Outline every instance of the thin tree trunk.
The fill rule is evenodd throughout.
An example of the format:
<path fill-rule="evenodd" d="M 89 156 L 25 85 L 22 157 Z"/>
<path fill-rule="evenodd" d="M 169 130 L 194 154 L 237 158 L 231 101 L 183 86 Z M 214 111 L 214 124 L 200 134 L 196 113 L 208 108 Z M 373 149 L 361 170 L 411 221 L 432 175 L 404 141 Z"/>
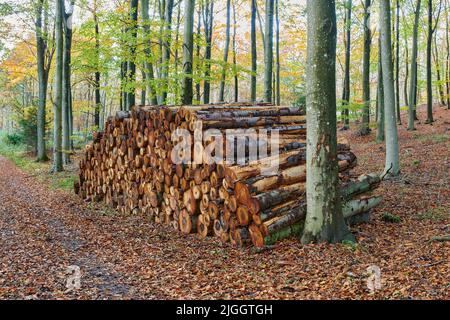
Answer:
<path fill-rule="evenodd" d="M 343 219 L 340 197 L 337 158 L 336 107 L 336 84 L 335 69 L 336 43 L 337 38 L 335 4 L 335 0 L 307 0 L 308 27 L 307 72 L 307 141 L 307 214 L 301 243 L 320 242 L 326 241 L 333 242 L 339 242 L 351 236 Z"/>
<path fill-rule="evenodd" d="M 408 87 L 409 69 L 409 52 L 407 40 L 405 37 L 405 73 L 404 88 L 404 92 L 405 106 L 409 106 L 408 95 Z"/>
<path fill-rule="evenodd" d="M 400 73 L 400 0 L 396 0 L 396 25 L 395 27 L 396 31 L 395 36 L 396 34 L 396 45 L 395 50 L 396 48 L 395 56 L 396 54 L 395 63 L 395 75 L 396 97 L 396 112 L 397 120 L 398 124 L 401 124 L 400 101 L 400 81 L 399 77 Z"/>
<path fill-rule="evenodd" d="M 231 0 L 227 0 L 226 27 L 226 35 L 224 52 L 223 61 L 223 66 L 222 70 L 220 86 L 219 93 L 219 102 L 223 102 L 224 100 L 225 83 L 226 79 L 226 73 L 228 66 L 227 67 L 228 61 L 229 52 L 230 38 L 231 12 Z"/>
<path fill-rule="evenodd" d="M 200 55 L 201 45 L 200 41 L 201 35 L 201 8 L 197 9 L 197 21 L 196 40 L 197 44 L 196 45 L 196 68 L 197 72 L 200 72 L 201 68 L 201 62 Z M 201 96 L 201 80 L 199 75 L 197 78 L 195 88 L 196 86 L 196 99 L 199 103 L 200 102 Z"/>
<path fill-rule="evenodd" d="M 74 5 L 74 0 L 72 0 L 69 4 L 68 12 L 63 7 L 64 39 L 63 68 L 62 113 L 62 139 L 63 159 L 63 163 L 67 165 L 70 161 L 71 143 L 70 121 L 71 117 L 70 113 L 71 109 L 70 107 L 71 103 L 71 58 L 72 36 L 72 17 Z"/>
<path fill-rule="evenodd" d="M 252 60 L 251 66 L 252 64 L 251 71 L 252 71 L 251 76 L 251 101 L 254 102 L 256 101 L 256 97 L 257 81 L 256 76 L 257 78 L 257 55 L 256 32 L 256 0 L 251 0 L 251 62 Z"/>
<path fill-rule="evenodd" d="M 175 86 L 174 90 L 175 100 L 175 104 L 179 104 L 179 83 L 178 76 L 179 56 L 179 31 L 180 27 L 181 11 L 181 3 L 179 3 L 177 9 L 177 22 L 175 36 L 175 51 L 174 55 L 175 65 L 174 70 L 175 68 Z"/>
<path fill-rule="evenodd" d="M 128 63 L 128 80 L 130 89 L 127 95 L 127 110 L 130 110 L 136 103 L 136 98 L 135 94 L 136 86 L 136 62 L 137 30 L 138 8 L 138 0 L 130 0 L 130 16 L 131 30 L 130 53 L 130 59 Z"/>
<path fill-rule="evenodd" d="M 343 129 L 345 130 L 349 129 L 349 111 L 348 107 L 350 100 L 350 70 L 351 48 L 351 41 L 352 7 L 352 0 L 346 0 L 346 11 L 344 23 L 345 33 L 345 62 L 344 79 L 342 99 L 342 104 L 343 122 L 344 124 Z"/>
<path fill-rule="evenodd" d="M 385 172 L 394 176 L 398 175 L 400 170 L 399 165 L 398 134 L 396 121 L 395 102 L 394 77 L 392 57 L 391 20 L 390 0 L 380 0 L 380 14 L 381 36 L 381 52 L 383 75 L 384 98 L 385 120 L 386 159 L 385 166 Z"/>
<path fill-rule="evenodd" d="M 56 0 L 55 34 L 56 54 L 55 81 L 54 117 L 54 135 L 53 158 L 53 172 L 59 172 L 63 171 L 62 142 L 62 102 L 63 80 L 63 52 L 64 50 L 63 45 L 64 41 L 63 36 L 63 0 Z"/>
<path fill-rule="evenodd" d="M 143 29 L 145 34 L 144 49 L 145 59 L 144 66 L 145 64 L 146 93 L 147 99 L 151 105 L 156 105 L 158 104 L 155 86 L 154 85 L 154 76 L 153 55 L 151 49 L 150 29 L 149 6 L 149 0 L 141 0 L 141 10 L 143 25 Z"/>
<path fill-rule="evenodd" d="M 203 12 L 205 39 L 206 44 L 205 51 L 205 62 L 204 91 L 204 95 L 203 99 L 205 104 L 210 104 L 210 96 L 211 88 L 210 84 L 211 70 L 212 38 L 213 25 L 214 9 L 214 0 L 206 0 L 204 5 Z"/>
<path fill-rule="evenodd" d="M 276 105 L 279 106 L 281 105 L 281 94 L 280 89 L 281 91 L 280 78 L 280 47 L 280 28 L 279 7 L 279 0 L 276 0 Z"/>
<path fill-rule="evenodd" d="M 51 56 L 46 54 L 48 45 L 47 36 L 43 27 L 43 23 L 42 18 L 44 10 L 48 10 L 43 0 L 39 0 L 36 5 L 36 18 L 35 25 L 36 29 L 37 61 L 37 67 L 39 91 L 39 96 L 37 118 L 37 161 L 47 161 L 48 159 L 46 151 L 45 131 L 46 123 L 46 104 L 47 98 L 48 76 L 48 71 L 46 68 L 46 57 L 51 60 Z"/>
<path fill-rule="evenodd" d="M 366 135 L 370 133 L 369 123 L 370 121 L 370 65 L 371 43 L 370 15 L 371 0 L 365 0 L 364 11 L 364 42 L 363 65 L 363 99 L 364 103 L 362 121 L 360 132 L 361 135 Z"/>
<path fill-rule="evenodd" d="M 433 35 L 433 4 L 432 0 L 428 0 L 428 29 L 426 57 L 427 63 L 426 70 L 427 68 L 427 118 L 425 123 L 430 124 L 434 122 L 433 115 L 433 105 L 432 70 L 431 60 Z"/>
<path fill-rule="evenodd" d="M 95 104 L 94 107 L 94 125 L 98 128 L 100 128 L 100 118 L 101 102 L 100 87 L 100 83 L 101 77 L 99 67 L 100 69 L 100 38 L 99 25 L 97 13 L 97 1 L 94 1 L 94 7 L 93 14 L 95 34 L 95 62 L 94 87 Z"/>
<path fill-rule="evenodd" d="M 440 104 L 445 107 L 445 99 L 443 85 L 442 83 L 441 64 L 440 60 L 439 51 L 437 47 L 437 37 L 435 37 L 434 40 L 434 44 L 433 59 L 435 64 L 436 70 L 436 75 L 438 90 Z"/>
<path fill-rule="evenodd" d="M 238 77 L 237 60 L 237 48 L 236 39 L 237 28 L 236 7 L 236 0 L 234 0 L 233 3 L 233 64 L 234 84 L 234 101 L 237 102 L 239 101 L 239 81 Z"/>
<path fill-rule="evenodd" d="M 193 81 L 192 77 L 193 67 L 193 36 L 194 22 L 195 0 L 185 0 L 185 16 L 184 14 L 185 21 L 184 31 L 183 54 L 183 72 L 182 95 L 182 103 L 185 105 L 191 105 L 193 98 Z"/>
<path fill-rule="evenodd" d="M 272 85 L 273 63 L 273 42 L 274 8 L 274 0 L 266 0 L 266 9 L 265 32 L 265 51 L 264 49 L 265 57 L 265 65 L 264 84 L 265 98 L 265 102 L 272 102 Z"/>
<path fill-rule="evenodd" d="M 414 122 L 415 120 L 415 112 L 416 106 L 414 96 L 416 95 L 417 67 L 418 41 L 418 27 L 420 16 L 420 12 L 421 0 L 417 0 L 415 15 L 415 19 L 413 31 L 413 37 L 411 65 L 411 78 L 409 96 L 410 97 L 408 113 L 408 130 L 415 130 Z"/>
<path fill-rule="evenodd" d="M 376 142 L 383 142 L 385 139 L 385 126 L 384 103 L 384 95 L 383 76 L 383 72 L 381 54 L 381 39 L 379 39 L 378 72 L 378 79 L 377 98 L 378 96 L 377 103 L 377 131 Z"/>
<path fill-rule="evenodd" d="M 163 45 L 162 68 L 162 72 L 161 76 L 162 82 L 162 90 L 161 99 L 160 103 L 164 105 L 167 104 L 168 86 L 169 67 L 170 61 L 171 34 L 172 22 L 172 15 L 174 3 L 174 0 L 166 0 L 164 20 Z"/>
<path fill-rule="evenodd" d="M 447 108 L 450 109 L 450 18 L 449 9 L 450 11 L 449 5 L 449 1 L 446 1 L 446 13 L 447 17 L 446 22 L 446 43 L 447 49 L 446 70 L 446 86 Z"/>

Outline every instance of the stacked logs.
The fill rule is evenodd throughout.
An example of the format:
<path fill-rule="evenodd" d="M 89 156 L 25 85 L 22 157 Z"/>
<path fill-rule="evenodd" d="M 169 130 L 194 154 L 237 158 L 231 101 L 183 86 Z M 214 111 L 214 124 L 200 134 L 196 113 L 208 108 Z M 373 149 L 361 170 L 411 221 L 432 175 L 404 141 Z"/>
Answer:
<path fill-rule="evenodd" d="M 298 109 L 261 104 L 257 105 L 237 103 L 230 104 L 177 107 L 138 107 L 129 112 L 120 112 L 106 121 L 104 133 L 95 133 L 92 144 L 88 145 L 80 162 L 79 182 L 75 183 L 75 191 L 86 200 L 102 201 L 123 213 L 143 213 L 155 222 L 169 225 L 185 234 L 197 233 L 201 239 L 214 235 L 225 241 L 241 247 L 251 242 L 259 248 L 300 232 L 305 217 L 306 147 L 306 117 Z M 348 143 L 339 143 L 338 155 L 340 175 L 343 187 L 344 214 L 348 217 L 367 211 L 379 202 L 381 198 L 363 196 L 380 182 L 377 176 L 366 176 L 355 182 L 348 181 L 349 172 L 356 164 L 356 157 L 350 150 Z M 192 139 L 187 142 L 180 138 L 187 132 Z M 277 137 L 278 146 L 273 144 L 273 137 Z"/>

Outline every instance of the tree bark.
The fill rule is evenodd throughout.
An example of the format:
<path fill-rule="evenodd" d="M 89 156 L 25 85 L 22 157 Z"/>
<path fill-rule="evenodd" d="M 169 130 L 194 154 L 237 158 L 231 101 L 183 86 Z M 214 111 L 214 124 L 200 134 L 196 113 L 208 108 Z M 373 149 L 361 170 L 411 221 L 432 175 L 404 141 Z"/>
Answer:
<path fill-rule="evenodd" d="M 70 1 L 68 11 L 63 8 L 64 38 L 63 68 L 62 113 L 62 139 L 63 159 L 63 163 L 67 165 L 70 161 L 71 145 L 71 105 L 72 101 L 71 90 L 71 58 L 72 36 L 72 18 L 74 6 L 74 0 Z"/>
<path fill-rule="evenodd" d="M 166 5 L 165 9 L 163 34 L 162 67 L 162 72 L 161 76 L 162 84 L 162 91 L 160 104 L 164 105 L 167 104 L 168 88 L 168 80 L 169 72 L 171 40 L 172 18 L 173 8 L 174 4 L 174 0 L 166 0 Z"/>
<path fill-rule="evenodd" d="M 204 93 L 203 100 L 205 104 L 210 104 L 210 96 L 211 88 L 210 84 L 211 70 L 211 65 L 212 43 L 213 21 L 214 13 L 214 0 L 206 0 L 204 5 L 203 14 L 204 25 L 205 41 L 205 60 Z"/>
<path fill-rule="evenodd" d="M 226 23 L 226 34 L 224 51 L 223 60 L 223 66 L 222 70 L 220 86 L 219 93 L 219 102 L 224 102 L 224 95 L 225 87 L 226 75 L 228 60 L 229 53 L 230 37 L 231 14 L 231 0 L 227 0 L 227 4 Z"/>
<path fill-rule="evenodd" d="M 192 77 L 193 67 L 193 36 L 194 22 L 195 0 L 185 0 L 185 16 L 184 14 L 185 21 L 184 31 L 183 54 L 183 71 L 182 94 L 182 103 L 185 105 L 191 105 L 193 100 L 193 81 Z"/>
<path fill-rule="evenodd" d="M 256 80 L 257 72 L 257 61 L 256 26 L 256 1 L 258 0 L 251 0 L 251 56 L 252 65 L 251 69 L 252 73 L 251 74 L 251 101 L 254 102 L 256 101 L 256 88 L 257 84 Z"/>
<path fill-rule="evenodd" d="M 433 0 L 428 0 L 428 28 L 426 58 L 427 64 L 426 68 L 427 70 L 426 74 L 427 82 L 427 115 L 426 124 L 430 124 L 434 122 L 433 115 L 433 105 L 432 70 L 431 60 L 433 35 Z"/>
<path fill-rule="evenodd" d="M 308 23 L 307 78 L 307 174 L 307 212 L 304 230 L 301 243 L 320 242 L 324 241 L 339 242 L 351 236 L 344 221 L 340 200 L 337 154 L 336 93 L 335 61 L 337 40 L 335 0 L 307 0 Z"/>
<path fill-rule="evenodd" d="M 345 130 L 349 129 L 349 111 L 348 107 L 350 100 L 350 70 L 351 48 L 351 38 L 352 0 L 347 0 L 345 6 L 346 11 L 344 23 L 345 33 L 345 61 L 344 78 L 342 98 L 342 107 L 343 129 Z"/>
<path fill-rule="evenodd" d="M 54 111 L 54 135 L 53 158 L 53 172 L 59 172 L 63 171 L 62 142 L 62 101 L 63 79 L 63 53 L 64 49 L 63 44 L 64 44 L 63 33 L 63 0 L 56 0 L 55 29 L 56 56 L 55 79 L 55 88 Z"/>
<path fill-rule="evenodd" d="M 128 63 L 128 83 L 131 88 L 127 94 L 127 110 L 131 110 L 131 106 L 132 107 L 136 105 L 135 89 L 136 83 L 136 67 L 137 33 L 138 6 L 138 0 L 130 0 L 130 14 L 131 32 L 130 55 L 130 59 Z"/>
<path fill-rule="evenodd" d="M 45 131 L 46 123 L 46 108 L 47 96 L 48 78 L 49 74 L 47 66 L 49 66 L 51 62 L 52 52 L 49 52 L 47 37 L 49 35 L 45 33 L 45 29 L 43 26 L 43 14 L 46 15 L 48 14 L 43 12 L 48 10 L 44 0 L 39 0 L 36 4 L 36 19 L 35 24 L 36 41 L 37 67 L 39 92 L 39 96 L 37 118 L 37 161 L 47 161 L 48 157 L 46 151 Z"/>
<path fill-rule="evenodd" d="M 145 68 L 146 77 L 146 93 L 147 99 L 151 105 L 157 105 L 158 103 L 156 94 L 156 90 L 153 82 L 154 80 L 154 74 L 153 57 L 151 49 L 150 31 L 149 4 L 149 0 L 141 0 L 141 10 L 143 25 L 145 36 L 144 48 L 145 60 L 144 64 Z"/>
<path fill-rule="evenodd" d="M 280 74 L 281 69 L 280 62 L 280 29 L 279 8 L 279 0 L 276 0 L 276 105 L 279 106 L 281 105 L 281 95 Z"/>
<path fill-rule="evenodd" d="M 383 74 L 383 70 L 381 60 L 382 62 L 381 55 L 381 40 L 379 40 L 378 71 L 378 86 L 377 93 L 378 97 L 377 106 L 377 133 L 376 142 L 383 142 L 385 139 L 385 128 L 384 123 L 385 125 L 384 106 L 384 97 Z"/>
<path fill-rule="evenodd" d="M 364 42 L 363 65 L 363 99 L 364 103 L 363 112 L 362 123 L 360 131 L 360 135 L 368 135 L 370 132 L 369 124 L 370 120 L 370 65 L 371 43 L 370 16 L 371 0 L 365 0 L 364 11 Z"/>
<path fill-rule="evenodd" d="M 236 40 L 237 28 L 236 7 L 236 1 L 233 1 L 233 64 L 234 84 L 234 102 L 238 102 L 239 100 L 239 81 L 238 77 L 237 58 L 237 47 Z"/>
<path fill-rule="evenodd" d="M 100 114 L 101 107 L 100 84 L 100 77 L 101 77 L 99 69 L 100 67 L 100 38 L 99 25 L 97 13 L 97 1 L 94 1 L 94 7 L 93 14 L 95 34 L 95 62 L 94 87 L 95 104 L 94 109 L 94 125 L 98 128 L 100 128 Z"/>
<path fill-rule="evenodd" d="M 395 25 L 396 33 L 396 45 L 395 49 L 396 49 L 395 55 L 396 53 L 395 64 L 395 76 L 396 96 L 396 112 L 397 120 L 398 124 L 401 124 L 400 101 L 400 81 L 399 77 L 400 73 L 400 0 L 396 0 L 396 27 Z"/>
<path fill-rule="evenodd" d="M 265 69 L 264 80 L 265 102 L 272 102 L 272 85 L 273 63 L 273 36 L 274 14 L 274 0 L 266 0 L 266 9 L 265 32 L 265 51 L 264 49 L 265 57 Z"/>
<path fill-rule="evenodd" d="M 381 52 L 383 75 L 385 124 L 386 156 L 385 171 L 394 176 L 398 175 L 400 170 L 399 165 L 398 136 L 395 109 L 395 96 L 392 55 L 391 36 L 391 13 L 390 0 L 380 0 L 380 7 L 381 43 Z"/>
<path fill-rule="evenodd" d="M 411 67 L 411 77 L 409 95 L 410 98 L 408 112 L 408 130 L 415 130 L 414 122 L 415 120 L 415 110 L 416 108 L 414 96 L 416 95 L 417 87 L 416 89 L 417 73 L 417 66 L 418 44 L 418 26 L 420 18 L 420 12 L 421 0 L 417 0 L 415 14 L 415 20 L 413 30 L 412 50 Z"/>

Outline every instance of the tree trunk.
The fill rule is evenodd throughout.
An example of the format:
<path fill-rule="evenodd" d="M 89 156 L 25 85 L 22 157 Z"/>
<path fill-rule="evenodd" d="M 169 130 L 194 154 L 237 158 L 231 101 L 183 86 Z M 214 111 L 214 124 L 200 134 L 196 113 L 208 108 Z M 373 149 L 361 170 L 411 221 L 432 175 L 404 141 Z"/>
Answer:
<path fill-rule="evenodd" d="M 99 30 L 99 26 L 97 12 L 97 0 L 94 3 L 94 10 L 93 14 L 95 33 L 95 64 L 94 87 L 95 92 L 94 94 L 95 98 L 94 115 L 94 125 L 98 128 L 100 128 L 100 113 L 101 107 L 100 84 L 100 70 L 99 72 L 100 64 L 100 42 L 99 37 L 100 35 Z"/>
<path fill-rule="evenodd" d="M 239 101 L 239 81 L 238 77 L 237 58 L 237 49 L 236 38 L 237 28 L 236 7 L 236 1 L 233 1 L 233 64 L 234 84 L 234 101 L 237 102 Z"/>
<path fill-rule="evenodd" d="M 319 242 L 324 241 L 339 242 L 350 236 L 342 214 L 340 198 L 337 155 L 336 100 L 336 89 L 335 60 L 329 57 L 336 57 L 336 40 L 337 36 L 335 4 L 335 0 L 307 0 L 308 25 L 307 92 L 307 180 L 307 213 L 304 231 L 302 238 L 302 243 Z"/>
<path fill-rule="evenodd" d="M 395 26 L 396 32 L 396 46 L 395 71 L 396 75 L 395 75 L 396 97 L 396 112 L 397 120 L 398 124 L 401 124 L 400 101 L 400 81 L 399 77 L 400 73 L 400 0 L 396 0 L 396 28 Z"/>
<path fill-rule="evenodd" d="M 433 4 L 432 0 L 428 0 L 428 29 L 426 57 L 427 64 L 426 68 L 427 70 L 426 74 L 427 80 L 427 118 L 425 123 L 430 124 L 434 122 L 433 117 L 433 94 L 432 89 L 433 91 L 432 82 L 432 59 L 431 55 L 432 53 L 433 29 Z"/>
<path fill-rule="evenodd" d="M 446 94 L 447 100 L 446 98 L 447 104 L 447 108 L 450 109 L 450 17 L 449 10 L 450 10 L 449 6 L 449 2 L 447 0 L 446 5 L 446 11 L 447 15 L 446 24 L 446 45 L 447 49 L 446 70 L 446 77 L 445 75 L 446 81 Z"/>
<path fill-rule="evenodd" d="M 230 40 L 231 10 L 231 0 L 227 0 L 227 4 L 226 23 L 226 34 L 224 51 L 223 62 L 223 66 L 222 70 L 220 86 L 219 93 L 219 102 L 224 102 L 225 80 L 226 82 L 226 71 L 228 67 L 227 65 L 228 63 L 229 50 Z"/>
<path fill-rule="evenodd" d="M 279 106 L 281 105 L 280 80 L 280 29 L 279 8 L 279 0 L 276 0 L 276 105 Z"/>
<path fill-rule="evenodd" d="M 407 39 L 405 39 L 405 73 L 404 88 L 404 92 L 405 106 L 409 106 L 408 95 L 408 87 L 409 69 L 409 53 Z"/>
<path fill-rule="evenodd" d="M 63 171 L 62 144 L 62 102 L 63 80 L 63 53 L 64 49 L 63 45 L 64 41 L 63 36 L 63 0 L 56 0 L 55 32 L 56 54 L 55 81 L 54 115 L 54 135 L 53 158 L 53 172 L 59 172 Z"/>
<path fill-rule="evenodd" d="M 144 49 L 145 59 L 144 66 L 145 64 L 146 82 L 146 93 L 147 99 L 151 105 L 156 105 L 158 104 L 155 86 L 153 85 L 154 78 L 154 74 L 153 57 L 151 49 L 150 29 L 149 6 L 149 0 L 141 0 L 141 11 L 143 23 L 143 27 L 145 35 Z"/>
<path fill-rule="evenodd" d="M 436 72 L 436 77 L 438 89 L 439 99 L 441 105 L 444 106 L 446 105 L 445 98 L 442 81 L 442 73 L 441 64 L 438 47 L 437 46 L 437 37 L 434 37 L 434 44 L 433 59 L 435 64 Z M 444 74 L 444 78 L 445 80 L 445 76 Z"/>
<path fill-rule="evenodd" d="M 408 112 L 408 130 L 415 130 L 414 124 L 415 118 L 415 110 L 416 108 L 414 96 L 416 95 L 417 87 L 416 89 L 417 73 L 417 66 L 418 44 L 418 27 L 420 19 L 420 12 L 421 0 L 417 0 L 415 15 L 415 20 L 413 30 L 413 36 L 411 66 L 411 76 L 409 96 L 410 98 Z"/>
<path fill-rule="evenodd" d="M 251 74 L 251 101 L 254 102 L 256 101 L 256 94 L 257 78 L 256 80 L 257 72 L 257 57 L 256 34 L 256 1 L 258 0 L 251 0 L 251 56 L 252 65 L 251 69 L 252 73 Z"/>
<path fill-rule="evenodd" d="M 377 134 L 376 141 L 381 142 L 385 140 L 385 134 L 384 117 L 385 119 L 384 112 L 384 97 L 383 74 L 383 70 L 381 61 L 381 41 L 379 40 L 378 73 L 378 89 L 377 94 L 378 98 L 377 105 Z"/>
<path fill-rule="evenodd" d="M 342 108 L 343 122 L 344 124 L 343 129 L 345 130 L 349 129 L 349 111 L 348 107 L 350 100 L 350 70 L 351 48 L 351 30 L 352 0 L 347 0 L 345 6 L 346 11 L 344 23 L 345 33 L 345 61 L 344 80 L 342 98 Z"/>
<path fill-rule="evenodd" d="M 274 7 L 274 0 L 266 0 L 266 9 L 265 32 L 265 51 L 264 49 L 265 57 L 265 69 L 264 80 L 265 102 L 272 102 L 272 84 L 273 62 L 273 41 Z"/>
<path fill-rule="evenodd" d="M 205 39 L 205 62 L 204 91 L 204 95 L 203 100 L 205 104 L 210 104 L 210 95 L 211 89 L 210 82 L 211 72 L 212 36 L 213 28 L 214 6 L 214 0 L 206 0 L 205 3 L 203 12 Z"/>
<path fill-rule="evenodd" d="M 135 89 L 136 91 L 136 62 L 137 30 L 138 8 L 138 0 L 130 0 L 130 16 L 131 30 L 130 59 L 128 63 L 128 81 L 131 88 L 127 95 L 127 110 L 131 110 L 131 106 L 132 107 L 136 105 Z"/>
<path fill-rule="evenodd" d="M 171 34 L 172 22 L 172 15 L 174 3 L 174 0 L 166 0 L 166 3 L 164 19 L 163 44 L 162 57 L 162 72 L 161 76 L 162 84 L 162 91 L 160 104 L 167 105 L 168 85 L 169 68 L 170 60 Z"/>
<path fill-rule="evenodd" d="M 43 11 L 48 10 L 46 6 L 44 9 L 44 0 L 39 0 L 36 5 L 36 19 L 35 23 L 36 31 L 36 45 L 38 82 L 39 90 L 39 97 L 37 117 L 37 161 L 47 161 L 48 159 L 46 151 L 45 131 L 46 123 L 46 105 L 47 97 L 48 75 L 48 71 L 46 68 L 46 57 L 51 60 L 51 56 L 46 55 L 47 47 L 48 43 L 47 38 L 47 33 L 45 35 L 42 21 Z"/>
<path fill-rule="evenodd" d="M 64 34 L 65 38 L 64 45 L 63 62 L 62 107 L 62 139 L 63 159 L 63 163 L 67 165 L 70 161 L 71 145 L 71 132 L 70 128 L 71 114 L 71 85 L 71 58 L 72 36 L 72 17 L 74 4 L 74 0 L 72 0 L 69 4 L 68 12 L 63 7 L 63 12 Z"/>
<path fill-rule="evenodd" d="M 184 31 L 183 54 L 183 72 L 182 95 L 182 103 L 185 105 L 191 105 L 193 100 L 193 81 L 192 77 L 193 67 L 193 36 L 194 22 L 195 0 L 185 0 L 185 16 L 184 14 L 185 21 Z"/>
<path fill-rule="evenodd" d="M 365 0 L 364 11 L 364 42 L 363 65 L 363 99 L 364 103 L 363 112 L 362 123 L 360 131 L 360 135 L 368 135 L 370 132 L 369 124 L 370 120 L 370 65 L 371 43 L 370 16 L 371 0 Z"/>
<path fill-rule="evenodd" d="M 381 45 L 381 52 L 383 76 L 385 120 L 386 159 L 385 166 L 385 171 L 394 176 L 398 175 L 400 170 L 399 165 L 398 136 L 396 120 L 394 81 L 392 56 L 391 35 L 391 13 L 390 0 L 380 0 L 380 7 Z"/>

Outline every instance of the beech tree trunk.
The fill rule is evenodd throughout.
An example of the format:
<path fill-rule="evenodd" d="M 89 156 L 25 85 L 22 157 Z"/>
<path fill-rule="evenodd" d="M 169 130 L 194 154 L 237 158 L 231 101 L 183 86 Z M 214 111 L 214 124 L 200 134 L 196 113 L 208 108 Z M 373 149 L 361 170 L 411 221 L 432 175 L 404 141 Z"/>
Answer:
<path fill-rule="evenodd" d="M 279 8 L 279 0 L 276 0 L 276 105 L 279 106 L 281 105 L 281 96 L 280 89 L 281 91 L 280 78 L 280 72 L 281 68 L 280 63 L 280 29 Z"/>
<path fill-rule="evenodd" d="M 132 107 L 136 105 L 135 89 L 136 83 L 135 85 L 136 79 L 136 67 L 137 33 L 138 6 L 138 0 L 130 0 L 130 12 L 131 32 L 130 57 L 128 64 L 128 82 L 131 88 L 127 95 L 127 110 L 131 110 L 131 106 Z"/>
<path fill-rule="evenodd" d="M 185 105 L 191 105 L 193 100 L 193 81 L 192 77 L 193 71 L 193 42 L 194 22 L 195 0 L 185 0 L 185 13 L 184 17 L 185 21 L 184 30 L 183 55 L 183 71 L 182 94 L 182 103 Z"/>
<path fill-rule="evenodd" d="M 163 34 L 162 65 L 162 73 L 161 75 L 162 85 L 161 104 L 167 104 L 168 86 L 169 67 L 170 61 L 171 34 L 172 24 L 172 17 L 174 2 L 174 0 L 166 0 L 166 5 L 165 9 Z"/>
<path fill-rule="evenodd" d="M 396 112 L 397 120 L 398 124 L 401 124 L 400 101 L 400 78 L 399 80 L 400 72 L 400 0 L 396 0 L 396 28 L 395 26 L 396 32 L 396 43 L 395 50 L 396 48 L 395 56 L 396 54 L 395 63 L 395 76 L 396 96 Z"/>
<path fill-rule="evenodd" d="M 381 55 L 381 41 L 379 40 L 378 71 L 378 82 L 377 97 L 378 95 L 377 104 L 377 131 L 376 142 L 383 142 L 385 139 L 385 128 L 384 123 L 385 119 L 384 110 L 384 97 L 383 74 L 383 70 L 381 60 L 382 62 Z"/>
<path fill-rule="evenodd" d="M 63 8 L 64 38 L 63 68 L 62 113 L 62 139 L 63 159 L 63 163 L 67 165 L 70 161 L 71 145 L 71 106 L 72 102 L 71 89 L 71 58 L 72 36 L 72 18 L 74 6 L 74 0 L 69 3 L 68 11 Z"/>
<path fill-rule="evenodd" d="M 214 0 L 206 0 L 204 4 L 203 11 L 204 28 L 205 38 L 205 65 L 204 88 L 204 95 L 203 100 L 205 104 L 210 104 L 210 95 L 211 87 L 210 89 L 211 66 L 212 42 L 213 23 L 214 11 Z"/>
<path fill-rule="evenodd" d="M 55 29 L 56 58 L 55 77 L 55 87 L 54 110 L 54 135 L 53 158 L 53 172 L 59 172 L 63 171 L 62 142 L 62 106 L 63 76 L 63 53 L 64 49 L 63 44 L 64 44 L 63 33 L 63 0 L 56 0 Z"/>
<path fill-rule="evenodd" d="M 307 197 L 307 212 L 304 230 L 302 238 L 302 243 L 327 241 L 332 242 L 339 242 L 351 236 L 343 218 L 340 198 L 337 153 L 336 92 L 335 59 L 329 59 L 336 56 L 336 40 L 337 39 L 335 0 L 307 0 L 308 25 L 307 74 L 307 179 L 306 187 Z"/>
<path fill-rule="evenodd" d="M 37 161 L 47 161 L 48 157 L 46 151 L 45 131 L 46 123 L 46 111 L 47 93 L 49 70 L 48 72 L 52 57 L 52 51 L 49 51 L 47 37 L 43 23 L 43 15 L 46 17 L 48 8 L 47 7 L 44 0 L 39 0 L 36 4 L 36 15 L 35 26 L 36 40 L 37 70 L 38 76 L 39 96 L 37 118 Z"/>
<path fill-rule="evenodd" d="M 390 0 L 380 0 L 380 12 L 381 40 L 381 52 L 383 76 L 384 98 L 385 128 L 386 152 L 385 171 L 394 176 L 398 175 L 400 170 L 399 165 L 398 134 L 397 130 L 395 106 L 395 99 L 393 67 L 391 39 L 391 13 Z"/>
<path fill-rule="evenodd" d="M 254 102 L 256 101 L 256 88 L 257 84 L 256 80 L 257 72 L 257 57 L 256 34 L 256 0 L 251 0 L 251 56 L 252 65 L 251 69 L 252 73 L 251 74 L 251 101 Z"/>
<path fill-rule="evenodd" d="M 371 43 L 370 16 L 371 0 L 365 0 L 364 11 L 364 42 L 363 65 L 363 99 L 364 103 L 362 121 L 360 132 L 361 135 L 366 135 L 370 133 L 369 123 L 370 121 L 370 65 Z"/>
<path fill-rule="evenodd" d="M 158 104 L 155 87 L 153 83 L 154 79 L 154 75 L 153 56 L 151 50 L 150 29 L 149 6 L 149 0 L 141 0 L 141 11 L 144 31 L 145 35 L 144 48 L 145 59 L 144 66 L 145 66 L 146 92 L 147 99 L 151 105 L 156 105 Z"/>
<path fill-rule="evenodd" d="M 350 70 L 351 48 L 351 26 L 352 4 L 352 0 L 347 0 L 345 6 L 346 11 L 344 23 L 345 33 L 345 61 L 344 78 L 342 98 L 342 107 L 343 129 L 345 130 L 349 129 L 349 111 L 348 107 L 350 100 Z"/>
<path fill-rule="evenodd" d="M 418 26 L 420 18 L 420 12 L 421 0 L 417 0 L 415 14 L 415 20 L 413 30 L 412 50 L 411 63 L 411 77 L 409 94 L 410 100 L 409 98 L 408 119 L 408 130 L 415 130 L 414 122 L 415 120 L 415 111 L 416 107 L 414 98 L 416 94 L 417 68 L 418 43 Z"/>
<path fill-rule="evenodd" d="M 225 89 L 226 73 L 229 53 L 230 37 L 231 14 L 231 0 L 227 0 L 226 23 L 226 33 L 225 44 L 223 60 L 223 66 L 222 70 L 220 86 L 219 93 L 219 102 L 224 102 L 224 93 Z"/>
<path fill-rule="evenodd" d="M 265 69 L 264 80 L 265 102 L 272 102 L 272 85 L 273 63 L 273 36 L 274 14 L 274 0 L 266 0 L 266 9 L 265 32 L 265 51 L 264 49 L 265 57 Z"/>

